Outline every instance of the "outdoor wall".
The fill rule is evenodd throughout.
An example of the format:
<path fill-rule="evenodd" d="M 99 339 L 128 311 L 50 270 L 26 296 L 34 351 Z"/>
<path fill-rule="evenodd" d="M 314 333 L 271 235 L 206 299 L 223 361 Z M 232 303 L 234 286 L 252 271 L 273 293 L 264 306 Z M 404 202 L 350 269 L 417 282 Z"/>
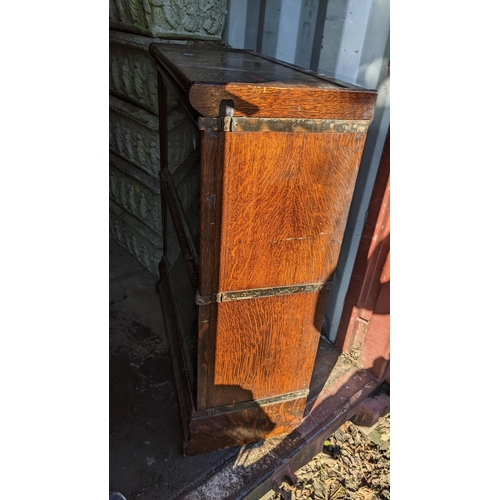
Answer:
<path fill-rule="evenodd" d="M 377 89 L 379 93 L 374 118 L 369 130 L 338 265 L 334 275 L 323 331 L 333 341 L 336 337 L 369 203 L 389 125 L 390 97 L 389 63 L 390 55 L 390 7 L 389 0 L 269 0 L 228 0 L 228 15 L 223 40 L 235 48 L 243 48 L 256 51 L 277 59 L 306 68 L 349 83 L 372 89 Z"/>
<path fill-rule="evenodd" d="M 172 39 L 220 40 L 225 22 L 227 0 L 109 0 L 109 9 L 110 27 L 117 30 L 121 30 L 148 36 Z"/>
<path fill-rule="evenodd" d="M 148 51 L 150 43 L 190 44 L 194 43 L 213 44 L 221 40 L 227 12 L 227 0 L 110 0 L 109 65 L 109 165 L 110 199 L 109 226 L 110 236 L 132 254 L 141 264 L 158 277 L 158 265 L 163 254 L 164 230 L 161 219 L 160 170 L 160 153 L 157 75 L 154 61 Z M 197 214 L 199 210 L 197 164 L 199 160 L 199 131 L 178 102 L 176 91 L 169 87 L 167 108 L 168 118 L 168 164 L 194 236 L 198 234 Z M 180 251 L 173 241 L 173 229 L 171 220 L 167 218 L 167 251 L 169 262 L 175 262 Z"/>

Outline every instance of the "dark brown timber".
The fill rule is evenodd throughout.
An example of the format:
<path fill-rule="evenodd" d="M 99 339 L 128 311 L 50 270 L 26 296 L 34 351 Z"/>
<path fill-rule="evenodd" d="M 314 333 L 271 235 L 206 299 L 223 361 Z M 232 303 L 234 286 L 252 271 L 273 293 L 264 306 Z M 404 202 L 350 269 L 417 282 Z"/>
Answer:
<path fill-rule="evenodd" d="M 194 292 L 198 290 L 199 276 L 199 260 L 197 250 L 182 207 L 182 204 L 176 191 L 172 177 L 168 169 L 162 169 L 160 175 L 162 191 L 164 198 L 167 202 L 185 263 Z"/>

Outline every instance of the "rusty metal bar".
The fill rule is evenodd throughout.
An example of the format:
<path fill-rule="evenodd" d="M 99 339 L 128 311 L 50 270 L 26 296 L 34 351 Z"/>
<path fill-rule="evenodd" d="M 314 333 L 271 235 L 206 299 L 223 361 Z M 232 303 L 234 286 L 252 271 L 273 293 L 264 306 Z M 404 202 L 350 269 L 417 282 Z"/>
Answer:
<path fill-rule="evenodd" d="M 312 119 L 282 118 L 258 118 L 236 117 L 222 117 L 218 118 L 198 118 L 198 127 L 202 130 L 209 128 L 216 130 L 227 132 L 282 132 L 291 133 L 295 132 L 308 133 L 366 133 L 370 124 L 370 120 L 334 120 Z"/>
<path fill-rule="evenodd" d="M 195 297 L 195 301 L 197 305 L 205 305 L 216 302 L 226 302 L 236 300 L 242 300 L 267 297 L 276 296 L 283 296 L 300 293 L 307 293 L 330 289 L 332 284 L 331 282 L 327 282 L 323 283 L 298 285 L 292 285 L 280 287 L 276 287 L 222 292 L 215 293 L 207 296 L 200 296 L 198 292 Z"/>
<path fill-rule="evenodd" d="M 301 390 L 272 397 L 265 398 L 227 405 L 207 409 L 194 415 L 194 419 L 200 416 L 213 416 L 226 413 L 229 411 L 241 411 L 257 407 L 262 407 L 269 404 L 292 400 L 295 399 L 306 398 L 309 394 L 309 389 Z"/>
<path fill-rule="evenodd" d="M 369 120 L 334 120 L 312 119 L 280 118 L 254 118 L 224 117 L 224 131 L 239 132 L 291 132 L 314 133 L 366 133 L 370 122 Z"/>

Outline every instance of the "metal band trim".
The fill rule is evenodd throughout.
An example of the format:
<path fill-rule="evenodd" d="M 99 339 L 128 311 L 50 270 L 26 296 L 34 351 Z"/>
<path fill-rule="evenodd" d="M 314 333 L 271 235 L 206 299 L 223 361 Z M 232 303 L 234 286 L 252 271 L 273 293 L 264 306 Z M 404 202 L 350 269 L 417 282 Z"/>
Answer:
<path fill-rule="evenodd" d="M 276 118 L 258 118 L 236 117 L 223 117 L 219 118 L 198 118 L 198 125 L 201 130 L 208 128 L 212 128 L 219 131 L 230 132 L 286 132 L 291 133 L 295 132 L 308 133 L 366 133 L 370 124 L 370 120 L 338 120 L 316 119 Z"/>
<path fill-rule="evenodd" d="M 198 292 L 196 294 L 195 299 L 196 305 L 206 305 L 217 302 L 226 302 L 236 300 L 241 300 L 277 296 L 283 296 L 300 293 L 309 293 L 324 290 L 328 290 L 331 288 L 332 282 L 326 282 L 325 283 L 298 285 L 293 285 L 281 287 L 277 287 L 254 289 L 236 291 L 220 292 L 205 296 L 200 296 Z"/>
<path fill-rule="evenodd" d="M 201 413 L 205 416 L 209 417 L 230 412 L 231 411 L 242 411 L 257 407 L 291 401 L 302 398 L 306 398 L 309 394 L 309 389 L 304 389 L 281 395 L 249 401 L 236 403 L 231 405 L 225 405 L 207 409 Z"/>

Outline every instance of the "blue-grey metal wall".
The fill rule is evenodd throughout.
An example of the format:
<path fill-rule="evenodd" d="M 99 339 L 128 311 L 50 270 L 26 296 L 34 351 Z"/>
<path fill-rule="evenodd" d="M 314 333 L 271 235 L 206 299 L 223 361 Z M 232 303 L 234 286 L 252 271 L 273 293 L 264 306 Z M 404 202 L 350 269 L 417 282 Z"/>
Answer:
<path fill-rule="evenodd" d="M 389 0 L 228 0 L 228 14 L 223 39 L 233 47 L 249 49 L 354 84 L 379 91 L 374 118 L 369 130 L 354 194 L 338 265 L 333 278 L 333 284 L 328 303 L 323 331 L 333 341 L 336 336 L 369 203 L 389 125 L 390 109 L 390 80 L 388 71 L 390 41 L 390 15 Z"/>

